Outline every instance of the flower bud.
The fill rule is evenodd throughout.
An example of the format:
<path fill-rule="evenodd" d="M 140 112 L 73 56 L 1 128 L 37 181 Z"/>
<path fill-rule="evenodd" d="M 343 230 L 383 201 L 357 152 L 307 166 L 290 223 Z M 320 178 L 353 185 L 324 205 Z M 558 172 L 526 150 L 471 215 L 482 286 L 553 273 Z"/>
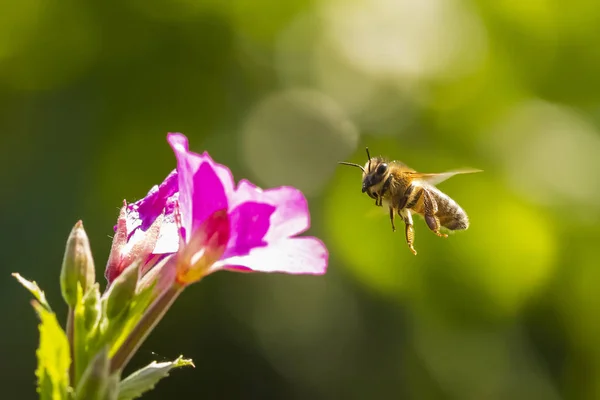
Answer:
<path fill-rule="evenodd" d="M 152 267 L 160 258 L 160 255 L 156 256 L 151 255 L 159 238 L 160 230 L 164 220 L 164 213 L 157 215 L 149 227 L 138 227 L 133 233 L 128 231 L 127 226 L 127 216 L 129 207 L 125 202 L 121 209 L 115 230 L 115 234 L 105 271 L 105 276 L 110 284 L 129 266 L 137 260 L 143 259 L 142 274 Z"/>
<path fill-rule="evenodd" d="M 127 206 L 125 201 L 120 211 L 117 223 L 115 227 L 115 235 L 114 235 L 110 253 L 105 272 L 105 276 L 110 284 L 122 271 L 119 267 L 121 263 L 122 253 L 123 250 L 127 244 L 127 238 L 128 236 L 126 218 Z"/>
<path fill-rule="evenodd" d="M 104 399 L 109 377 L 110 364 L 108 354 L 108 346 L 104 346 L 92 360 L 83 374 L 77 386 L 75 394 L 75 400 L 85 399 L 90 400 L 96 399 L 99 400 Z"/>
<path fill-rule="evenodd" d="M 113 281 L 107 294 L 106 303 L 106 315 L 108 319 L 116 318 L 123 310 L 127 309 L 135 294 L 139 277 L 139 271 L 140 261 L 136 261 L 129 266 Z"/>
<path fill-rule="evenodd" d="M 63 297 L 68 305 L 72 307 L 76 304 L 77 298 L 77 283 L 81 285 L 84 295 L 95 282 L 95 269 L 88 238 L 86 234 L 81 221 L 78 221 L 73 228 L 67 241 L 60 278 L 61 289 Z"/>

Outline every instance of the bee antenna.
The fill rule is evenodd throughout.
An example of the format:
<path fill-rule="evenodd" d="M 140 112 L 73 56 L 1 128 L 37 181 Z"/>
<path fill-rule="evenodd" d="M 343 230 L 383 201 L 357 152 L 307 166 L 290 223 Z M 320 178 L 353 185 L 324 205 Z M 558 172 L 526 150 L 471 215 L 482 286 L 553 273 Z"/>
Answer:
<path fill-rule="evenodd" d="M 353 163 L 345 162 L 338 162 L 339 164 L 352 166 L 360 168 L 364 173 L 365 171 L 365 170 L 361 165 Z"/>
<path fill-rule="evenodd" d="M 366 147 L 366 151 L 368 159 L 368 168 L 370 172 L 371 166 L 371 158 L 368 147 Z"/>

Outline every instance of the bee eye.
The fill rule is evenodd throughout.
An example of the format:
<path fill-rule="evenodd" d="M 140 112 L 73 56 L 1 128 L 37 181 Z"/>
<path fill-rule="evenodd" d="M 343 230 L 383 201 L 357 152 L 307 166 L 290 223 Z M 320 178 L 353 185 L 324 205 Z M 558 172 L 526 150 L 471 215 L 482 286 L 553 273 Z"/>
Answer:
<path fill-rule="evenodd" d="M 388 167 L 386 163 L 381 163 L 377 168 L 376 173 L 380 175 L 384 174 L 387 170 Z"/>

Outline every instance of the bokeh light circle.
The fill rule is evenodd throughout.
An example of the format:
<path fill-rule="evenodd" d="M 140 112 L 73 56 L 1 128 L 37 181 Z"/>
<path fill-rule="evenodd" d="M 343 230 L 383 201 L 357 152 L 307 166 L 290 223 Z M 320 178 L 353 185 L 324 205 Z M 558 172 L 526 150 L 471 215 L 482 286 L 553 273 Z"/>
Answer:
<path fill-rule="evenodd" d="M 317 91 L 306 89 L 290 89 L 270 95 L 252 109 L 244 124 L 240 143 L 243 160 L 262 185 L 269 186 L 290 185 L 299 188 L 307 195 L 316 195 L 325 186 L 337 167 L 337 161 L 344 160 L 356 147 L 360 135 L 353 124 L 346 116 L 342 109 L 332 99 Z"/>
<path fill-rule="evenodd" d="M 373 74 L 393 76 L 413 79 L 446 78 L 468 73 L 479 66 L 487 50 L 486 32 L 476 14 L 470 11 L 465 3 L 451 0 L 357 0 L 349 1 L 331 0 L 324 3 L 322 11 L 328 27 L 327 35 L 352 63 Z"/>
<path fill-rule="evenodd" d="M 525 197 L 540 204 L 558 206 L 566 204 L 582 206 L 572 208 L 572 217 L 590 221 L 590 214 L 598 216 L 600 209 L 600 179 L 598 179 L 600 168 L 600 134 L 591 122 L 569 108 L 533 99 L 518 104 L 507 112 L 482 140 L 482 147 L 487 154 L 501 164 L 508 184 Z M 595 178 L 589 175 L 595 172 Z"/>

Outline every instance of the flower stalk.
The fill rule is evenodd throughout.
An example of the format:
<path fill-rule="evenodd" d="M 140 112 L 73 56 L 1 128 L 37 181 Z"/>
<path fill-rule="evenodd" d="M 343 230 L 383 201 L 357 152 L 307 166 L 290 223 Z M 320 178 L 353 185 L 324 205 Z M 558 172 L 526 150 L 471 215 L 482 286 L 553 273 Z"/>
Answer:
<path fill-rule="evenodd" d="M 75 382 L 75 364 L 74 359 L 75 361 L 74 346 L 74 308 L 69 305 L 68 310 L 66 328 L 67 339 L 69 344 L 69 348 L 71 360 L 73 360 L 70 365 L 69 372 L 69 377 L 71 382 Z"/>

